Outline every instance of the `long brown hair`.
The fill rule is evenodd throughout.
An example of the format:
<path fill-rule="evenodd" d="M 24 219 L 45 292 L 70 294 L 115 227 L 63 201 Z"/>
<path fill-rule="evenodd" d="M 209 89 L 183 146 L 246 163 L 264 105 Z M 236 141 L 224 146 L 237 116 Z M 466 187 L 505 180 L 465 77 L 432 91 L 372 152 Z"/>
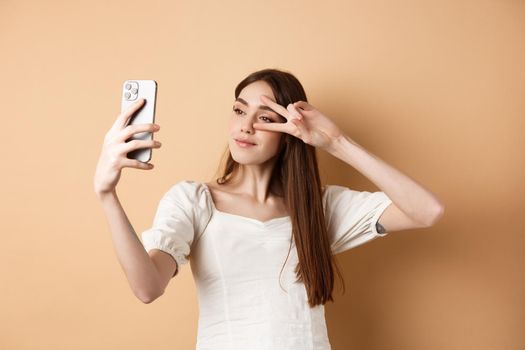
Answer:
<path fill-rule="evenodd" d="M 281 189 L 276 195 L 282 196 L 292 222 L 292 234 L 297 250 L 299 262 L 295 269 L 297 280 L 303 282 L 307 292 L 309 305 L 313 307 L 319 304 L 325 304 L 328 300 L 333 301 L 332 293 L 334 285 L 334 265 L 342 283 L 344 291 L 344 283 L 336 259 L 331 250 L 324 215 L 322 200 L 323 190 L 321 184 L 315 147 L 305 143 L 300 139 L 289 134 L 283 133 L 284 140 L 282 148 L 277 156 L 270 181 L 270 188 Z M 256 81 L 264 81 L 271 87 L 277 103 L 285 107 L 289 104 L 301 100 L 307 102 L 306 94 L 301 84 L 295 76 L 288 72 L 275 69 L 264 69 L 252 73 L 242 80 L 235 88 L 235 99 L 239 96 L 243 88 Z M 221 177 L 216 180 L 219 185 L 229 182 L 239 170 L 241 165 L 233 159 L 227 146 L 227 159 Z"/>

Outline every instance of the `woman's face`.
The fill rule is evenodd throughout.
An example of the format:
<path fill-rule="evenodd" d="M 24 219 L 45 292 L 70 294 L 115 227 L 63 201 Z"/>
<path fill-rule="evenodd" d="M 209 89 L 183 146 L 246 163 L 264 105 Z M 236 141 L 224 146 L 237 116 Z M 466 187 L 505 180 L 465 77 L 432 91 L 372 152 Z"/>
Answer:
<path fill-rule="evenodd" d="M 257 81 L 246 86 L 242 91 L 237 99 L 233 104 L 229 126 L 229 146 L 233 159 L 239 163 L 248 165 L 251 164 L 260 164 L 265 162 L 278 154 L 281 144 L 284 140 L 284 136 L 281 132 L 257 130 L 253 128 L 253 123 L 257 122 L 262 123 L 273 123 L 286 122 L 286 119 L 275 112 L 267 106 L 262 103 L 259 96 L 264 95 L 275 101 L 275 97 L 269 85 L 263 81 Z M 245 147 L 238 144 L 236 139 L 244 139 L 256 145 Z"/>

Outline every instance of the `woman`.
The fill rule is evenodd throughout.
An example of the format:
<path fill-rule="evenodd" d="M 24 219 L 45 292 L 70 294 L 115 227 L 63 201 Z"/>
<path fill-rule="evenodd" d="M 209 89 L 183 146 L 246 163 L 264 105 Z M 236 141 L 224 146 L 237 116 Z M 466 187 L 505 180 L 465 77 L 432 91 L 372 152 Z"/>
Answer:
<path fill-rule="evenodd" d="M 308 103 L 301 83 L 290 73 L 274 69 L 265 69 L 250 74 L 235 88 L 235 99 L 228 128 L 228 157 L 221 177 L 207 183 L 184 180 L 173 185 L 161 199 L 151 228 L 142 233 L 143 245 L 139 241 L 116 196 L 115 188 L 123 167 L 149 169 L 153 167 L 126 158 L 126 153 L 138 147 L 161 147 L 153 141 L 142 141 L 133 147 L 123 142 L 136 132 L 159 131 L 152 124 L 125 126 L 126 121 L 142 104 L 137 104 L 121 115 L 107 135 L 94 180 L 95 190 L 106 212 L 119 261 L 134 292 L 140 300 L 149 303 L 162 295 L 171 278 L 178 274 L 181 265 L 191 262 L 191 270 L 197 286 L 199 300 L 198 349 L 330 349 L 324 314 L 324 304 L 333 298 L 335 255 L 393 231 L 432 226 L 443 213 L 443 206 L 431 192 L 369 152 L 341 131 L 332 120 Z M 357 191 L 338 185 L 321 186 L 315 148 L 324 150 L 351 165 L 376 184 L 382 191 L 375 192 Z"/>

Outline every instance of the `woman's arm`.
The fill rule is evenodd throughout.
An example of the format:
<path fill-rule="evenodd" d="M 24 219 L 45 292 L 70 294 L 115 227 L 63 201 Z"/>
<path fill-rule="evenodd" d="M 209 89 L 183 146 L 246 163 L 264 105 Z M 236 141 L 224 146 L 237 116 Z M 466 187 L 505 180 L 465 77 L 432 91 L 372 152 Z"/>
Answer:
<path fill-rule="evenodd" d="M 327 152 L 349 164 L 370 180 L 394 202 L 387 208 L 380 218 L 381 224 L 387 232 L 405 229 L 431 226 L 437 222 L 444 212 L 444 206 L 432 192 L 370 152 L 343 133 L 330 147 L 326 148 Z"/>
<path fill-rule="evenodd" d="M 117 255 L 120 264 L 135 295 L 144 303 L 149 303 L 163 294 L 164 287 L 162 289 L 159 273 L 153 261 L 138 238 L 121 205 L 115 191 L 98 196 L 101 203 L 109 225 L 112 236 L 113 245 Z"/>
<path fill-rule="evenodd" d="M 392 231 L 410 228 L 426 227 L 434 224 L 444 214 L 444 206 L 430 191 L 409 177 L 366 150 L 346 135 L 342 131 L 332 120 L 306 101 L 299 101 L 289 104 L 286 108 L 278 104 L 269 97 L 262 95 L 260 101 L 287 119 L 287 123 L 254 123 L 253 127 L 258 130 L 285 132 L 300 139 L 307 144 L 323 149 L 352 166 L 378 186 L 392 201 L 380 218 L 381 225 L 386 226 L 386 231 Z"/>

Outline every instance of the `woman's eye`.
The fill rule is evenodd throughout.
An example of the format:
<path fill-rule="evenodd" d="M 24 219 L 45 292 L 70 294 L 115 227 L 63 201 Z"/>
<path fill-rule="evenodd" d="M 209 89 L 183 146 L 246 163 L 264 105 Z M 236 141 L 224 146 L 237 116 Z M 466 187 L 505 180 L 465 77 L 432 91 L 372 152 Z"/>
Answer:
<path fill-rule="evenodd" d="M 233 110 L 236 114 L 240 114 L 244 113 L 243 111 L 238 108 L 235 108 L 234 106 Z M 274 121 L 270 118 L 265 116 L 261 116 L 261 118 L 265 118 L 268 122 L 272 122 Z"/>

